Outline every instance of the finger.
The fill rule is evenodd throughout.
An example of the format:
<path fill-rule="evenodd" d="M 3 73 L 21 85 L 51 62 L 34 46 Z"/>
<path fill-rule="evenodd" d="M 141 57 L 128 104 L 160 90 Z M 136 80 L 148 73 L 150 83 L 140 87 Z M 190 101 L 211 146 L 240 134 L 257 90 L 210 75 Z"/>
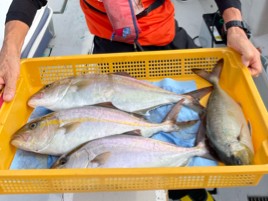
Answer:
<path fill-rule="evenodd" d="M 262 73 L 262 66 L 261 61 L 258 60 L 256 61 L 249 66 L 249 70 L 250 70 L 252 76 L 257 77 L 258 77 L 258 75 Z"/>
<path fill-rule="evenodd" d="M 4 92 L 3 97 L 4 101 L 9 102 L 13 99 L 15 94 L 16 88 L 16 79 L 12 78 L 8 80 L 7 80 L 4 90 Z"/>
<path fill-rule="evenodd" d="M 3 88 L 5 86 L 2 84 L 0 84 L 0 93 Z"/>
<path fill-rule="evenodd" d="M 259 72 L 255 69 L 251 67 L 248 68 L 250 72 L 253 77 L 258 77 L 259 76 Z"/>

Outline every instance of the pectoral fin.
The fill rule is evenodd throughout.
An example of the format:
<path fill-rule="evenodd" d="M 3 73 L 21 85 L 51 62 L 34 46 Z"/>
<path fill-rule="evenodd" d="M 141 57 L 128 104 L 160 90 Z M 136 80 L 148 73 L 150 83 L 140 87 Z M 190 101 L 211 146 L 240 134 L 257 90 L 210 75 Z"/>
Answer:
<path fill-rule="evenodd" d="M 81 122 L 71 122 L 73 123 L 69 123 L 62 126 L 62 128 L 66 129 L 65 130 L 65 134 L 71 133 L 72 132 L 76 130 L 81 124 Z"/>
<path fill-rule="evenodd" d="M 251 137 L 252 135 L 252 129 L 251 124 L 248 120 L 248 126 L 250 133 Z"/>
<path fill-rule="evenodd" d="M 97 156 L 92 160 L 91 159 L 91 163 L 97 163 L 98 165 L 98 166 L 102 165 L 107 161 L 111 154 L 111 152 L 105 152 Z"/>
<path fill-rule="evenodd" d="M 75 83 L 74 86 L 78 87 L 77 88 L 77 90 L 81 90 L 89 86 L 92 82 L 92 80 L 88 79 L 83 79 L 85 80 L 81 80 Z"/>

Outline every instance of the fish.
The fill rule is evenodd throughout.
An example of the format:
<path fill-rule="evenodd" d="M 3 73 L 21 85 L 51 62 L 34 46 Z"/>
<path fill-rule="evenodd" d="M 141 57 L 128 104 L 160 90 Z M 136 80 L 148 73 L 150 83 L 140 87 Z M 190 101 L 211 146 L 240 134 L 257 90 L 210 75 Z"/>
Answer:
<path fill-rule="evenodd" d="M 122 74 L 89 74 L 70 77 L 56 81 L 45 86 L 29 98 L 28 105 L 33 108 L 40 106 L 44 107 L 53 111 L 60 111 L 58 110 L 80 107 L 88 105 L 106 105 L 128 112 L 147 116 L 149 111 L 161 106 L 169 104 L 174 104 L 183 99 L 184 99 L 184 105 L 191 108 L 199 113 L 203 111 L 204 107 L 198 101 L 212 90 L 209 87 L 192 91 L 184 94 L 177 94 L 153 85 L 145 81 L 139 80 L 121 73 Z"/>
<path fill-rule="evenodd" d="M 219 83 L 220 76 L 224 65 L 224 60 L 220 59 L 213 68 L 212 72 L 208 72 L 204 70 L 200 69 L 191 69 L 196 74 L 209 82 L 213 85 L 213 89 L 208 99 L 206 107 L 206 134 L 209 142 L 211 146 L 215 151 L 221 161 L 227 165 L 247 165 L 252 164 L 254 155 L 254 150 L 252 140 L 250 124 L 246 119 L 240 104 L 235 101 L 229 94 L 222 89 Z"/>
<path fill-rule="evenodd" d="M 204 143 L 200 142 L 196 147 L 181 147 L 165 142 L 150 138 L 145 138 L 141 136 L 133 135 L 126 135 L 122 134 L 122 135 L 111 136 L 91 141 L 74 150 L 67 154 L 60 156 L 51 168 L 55 169 L 72 168 L 136 168 L 159 167 L 169 167 L 186 166 L 193 157 L 198 156 L 204 156 L 209 153 Z"/>
<path fill-rule="evenodd" d="M 98 106 L 87 106 L 76 108 L 63 110 L 51 113 L 42 117 L 33 120 L 26 124 L 21 128 L 12 136 L 11 143 L 14 146 L 23 150 L 42 154 L 61 155 L 70 151 L 82 144 L 88 141 L 112 135 L 131 133 L 131 134 L 135 133 L 145 137 L 150 137 L 154 134 L 160 131 L 168 132 L 177 131 L 182 128 L 195 124 L 198 120 L 193 120 L 185 122 L 177 122 L 176 119 L 184 100 L 182 100 L 175 104 L 162 123 L 151 123 L 142 118 L 133 115 L 126 112 L 111 108 Z"/>

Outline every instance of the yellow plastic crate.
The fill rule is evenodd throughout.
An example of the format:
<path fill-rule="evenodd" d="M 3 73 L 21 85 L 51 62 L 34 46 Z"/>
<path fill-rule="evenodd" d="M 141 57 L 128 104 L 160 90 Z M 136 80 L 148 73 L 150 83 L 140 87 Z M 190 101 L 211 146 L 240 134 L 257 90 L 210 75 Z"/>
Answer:
<path fill-rule="evenodd" d="M 21 73 L 15 98 L 13 102 L 3 104 L 0 113 L 0 193 L 5 194 L 74 192 L 97 191 L 116 191 L 162 189 L 176 189 L 199 188 L 244 186 L 257 185 L 263 175 L 268 173 L 268 142 L 267 138 L 268 130 L 268 117 L 266 109 L 247 68 L 241 64 L 239 55 L 227 48 L 211 49 L 181 50 L 150 52 L 108 54 L 28 59 L 21 61 Z M 52 169 L 40 170 L 35 169 L 29 170 L 8 170 L 13 159 L 16 149 L 10 145 L 10 139 L 13 133 L 26 122 L 32 111 L 27 105 L 27 99 L 44 85 L 58 79 L 73 75 L 88 73 L 107 73 L 125 71 L 140 79 L 152 81 L 160 80 L 167 77 L 179 80 L 195 80 L 198 88 L 209 86 L 207 82 L 191 72 L 191 68 L 202 68 L 210 70 L 221 57 L 225 61 L 220 83 L 225 90 L 236 100 L 240 103 L 243 108 L 245 115 L 251 122 L 253 133 L 253 140 L 255 152 L 254 164 L 247 166 L 237 166 L 195 167 L 157 168 L 107 169 Z M 207 103 L 204 98 L 203 104 Z"/>

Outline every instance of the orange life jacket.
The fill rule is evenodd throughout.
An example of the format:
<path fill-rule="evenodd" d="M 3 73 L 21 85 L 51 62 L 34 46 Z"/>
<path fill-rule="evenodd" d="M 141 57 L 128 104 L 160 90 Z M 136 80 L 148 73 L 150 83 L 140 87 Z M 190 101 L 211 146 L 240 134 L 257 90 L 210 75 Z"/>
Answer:
<path fill-rule="evenodd" d="M 155 9 L 150 12 L 145 16 L 138 19 L 138 23 L 141 31 L 139 35 L 138 42 L 143 46 L 149 45 L 162 46 L 169 44 L 173 39 L 175 35 L 174 6 L 171 0 L 165 0 L 165 2 L 159 7 Z M 98 11 L 88 7 L 84 1 L 84 0 L 80 0 L 80 4 L 85 16 L 88 27 L 91 33 L 96 36 L 110 40 L 113 33 L 113 29 L 107 15 L 102 13 L 106 13 L 103 3 L 99 0 L 85 0 L 91 6 L 98 10 Z M 142 4 L 144 8 L 148 7 L 156 0 L 142 0 Z"/>

